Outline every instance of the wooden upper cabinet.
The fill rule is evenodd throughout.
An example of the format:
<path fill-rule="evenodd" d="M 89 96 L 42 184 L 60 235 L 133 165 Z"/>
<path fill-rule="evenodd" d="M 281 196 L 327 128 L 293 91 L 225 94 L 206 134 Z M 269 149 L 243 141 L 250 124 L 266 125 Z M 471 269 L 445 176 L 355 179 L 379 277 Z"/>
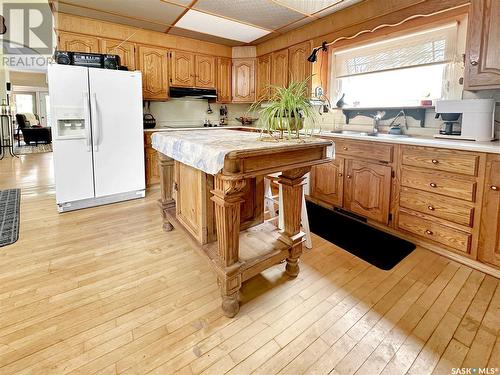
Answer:
<path fill-rule="evenodd" d="M 272 64 L 271 62 L 272 68 L 271 83 L 276 86 L 282 86 L 286 87 L 288 84 L 288 49 L 285 49 L 272 53 Z"/>
<path fill-rule="evenodd" d="M 132 71 L 136 69 L 135 46 L 133 43 L 118 41 L 120 40 L 101 39 L 101 53 L 106 54 L 112 54 L 120 56 L 120 64 L 127 67 L 128 69 Z"/>
<path fill-rule="evenodd" d="M 100 53 L 99 42 L 99 38 L 86 35 L 76 34 L 64 32 L 59 32 L 58 37 L 58 49 L 64 51 L 78 52 L 95 53 Z"/>
<path fill-rule="evenodd" d="M 170 84 L 171 86 L 194 87 L 195 85 L 195 55 L 192 53 L 180 51 L 172 51 L 170 55 L 171 59 L 171 75 Z"/>
<path fill-rule="evenodd" d="M 499 267 L 500 267 L 500 155 L 495 155 L 489 154 L 487 158 L 486 177 L 484 189 L 483 204 L 480 235 L 478 250 L 478 257 L 480 261 Z"/>
<path fill-rule="evenodd" d="M 312 70 L 312 64 L 307 59 L 311 52 L 311 42 L 308 41 L 291 47 L 289 49 L 289 75 L 290 73 L 289 81 L 292 82 L 293 81 L 298 82 L 302 81 L 311 76 Z"/>
<path fill-rule="evenodd" d="M 142 73 L 143 87 L 143 99 L 148 100 L 164 100 L 168 98 L 168 51 L 164 49 L 139 46 L 138 50 L 139 58 L 139 67 Z"/>
<path fill-rule="evenodd" d="M 375 163 L 351 159 L 346 161 L 345 172 L 345 187 L 344 206 L 347 210 L 373 220 L 386 224 L 389 222 L 390 201 L 391 189 L 392 167 Z"/>
<path fill-rule="evenodd" d="M 195 86 L 202 88 L 216 88 L 216 68 L 215 64 L 216 60 L 215 57 L 200 55 L 195 55 Z"/>
<path fill-rule="evenodd" d="M 232 63 L 232 102 L 242 102 L 246 103 L 255 101 L 255 59 L 234 59 Z"/>
<path fill-rule="evenodd" d="M 231 102 L 231 87 L 232 83 L 231 80 L 231 76 L 232 62 L 230 58 L 217 58 L 217 64 L 216 68 L 217 72 L 217 101 L 220 103 L 227 103 Z"/>
<path fill-rule="evenodd" d="M 272 55 L 270 54 L 258 57 L 257 64 L 257 99 L 269 99 L 271 92 L 270 84 L 271 86 L 272 62 Z"/>
<path fill-rule="evenodd" d="M 485 89 L 493 89 L 500 88 L 500 23 L 498 19 L 500 14 L 500 1 L 496 0 L 475 0 L 471 2 L 471 7 L 469 16 L 468 39 L 468 47 L 466 52 L 465 71 L 465 88 L 470 90 Z"/>
<path fill-rule="evenodd" d="M 321 164 L 313 167 L 311 170 L 310 179 L 311 189 L 310 194 L 312 197 L 336 206 L 342 207 L 344 191 L 343 187 L 344 183 L 344 159 L 341 157 L 337 157 L 328 163 Z"/>

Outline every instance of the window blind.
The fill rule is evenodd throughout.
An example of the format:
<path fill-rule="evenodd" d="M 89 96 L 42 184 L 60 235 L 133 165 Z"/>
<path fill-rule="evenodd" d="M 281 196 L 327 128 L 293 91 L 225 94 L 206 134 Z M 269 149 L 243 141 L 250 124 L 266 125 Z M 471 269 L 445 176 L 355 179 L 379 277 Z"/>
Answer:
<path fill-rule="evenodd" d="M 335 72 L 337 78 L 376 72 L 434 64 L 454 62 L 456 58 L 458 23 L 454 22 L 440 27 L 427 30 L 355 48 L 333 52 Z"/>

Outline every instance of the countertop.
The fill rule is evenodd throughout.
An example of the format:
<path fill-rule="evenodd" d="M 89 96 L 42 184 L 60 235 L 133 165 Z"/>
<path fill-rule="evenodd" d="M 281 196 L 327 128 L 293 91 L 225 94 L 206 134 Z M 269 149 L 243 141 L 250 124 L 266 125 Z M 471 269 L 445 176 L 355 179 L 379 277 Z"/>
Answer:
<path fill-rule="evenodd" d="M 500 154 L 500 142 L 499 140 L 487 142 L 467 141 L 435 138 L 431 137 L 417 136 L 394 138 L 381 138 L 366 136 L 344 134 L 340 134 L 329 132 L 322 132 L 314 135 L 324 138 L 333 139 L 337 138 L 386 143 L 433 147 L 450 149 Z"/>
<path fill-rule="evenodd" d="M 334 139 L 338 138 L 364 141 L 421 146 L 433 147 L 449 149 L 480 152 L 500 154 L 500 140 L 488 142 L 467 141 L 442 139 L 422 136 L 416 136 L 396 138 L 381 138 L 347 134 L 341 134 L 325 131 L 313 134 L 320 138 Z M 258 128 L 246 126 L 225 126 L 221 127 L 205 127 L 183 128 L 161 128 L 145 129 L 144 132 L 149 133 L 161 131 L 190 130 L 198 130 L 203 129 L 207 130 L 226 129 L 258 129 Z"/>
<path fill-rule="evenodd" d="M 228 129 L 257 129 L 259 128 L 249 126 L 237 125 L 233 126 L 225 125 L 227 126 L 205 127 L 202 126 L 198 127 L 184 127 L 186 128 L 180 127 L 164 127 L 148 129 L 144 129 L 145 134 L 146 133 L 161 132 L 168 131 L 178 131 L 183 130 L 181 131 L 198 130 L 205 130 Z"/>

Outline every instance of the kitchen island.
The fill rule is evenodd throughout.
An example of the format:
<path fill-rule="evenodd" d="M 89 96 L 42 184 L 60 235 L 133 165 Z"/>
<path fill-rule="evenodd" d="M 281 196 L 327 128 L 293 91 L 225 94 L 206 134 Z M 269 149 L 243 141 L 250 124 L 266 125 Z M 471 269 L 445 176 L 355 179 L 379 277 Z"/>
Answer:
<path fill-rule="evenodd" d="M 298 274 L 304 234 L 300 224 L 304 177 L 310 170 L 312 166 L 330 161 L 328 154 L 332 145 L 331 141 L 314 138 L 278 142 L 260 140 L 261 134 L 242 130 L 217 130 L 175 131 L 164 133 L 155 133 L 152 138 L 152 144 L 159 154 L 161 193 L 160 204 L 164 230 L 169 231 L 178 228 L 185 231 L 209 260 L 217 274 L 222 297 L 222 308 L 226 316 L 233 317 L 239 312 L 239 291 L 242 283 L 269 267 L 286 259 L 286 273 L 294 278 Z M 273 224 L 264 221 L 263 194 L 263 176 L 280 172 L 278 180 L 282 187 L 283 201 L 284 227 L 281 232 Z"/>

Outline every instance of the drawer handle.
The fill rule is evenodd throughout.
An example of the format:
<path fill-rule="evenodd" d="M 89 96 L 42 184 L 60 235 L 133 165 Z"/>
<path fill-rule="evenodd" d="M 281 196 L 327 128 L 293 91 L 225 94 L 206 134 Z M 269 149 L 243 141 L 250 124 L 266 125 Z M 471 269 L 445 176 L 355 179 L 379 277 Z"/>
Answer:
<path fill-rule="evenodd" d="M 430 230 L 426 230 L 425 233 L 429 235 L 433 235 L 433 232 Z"/>
<path fill-rule="evenodd" d="M 490 186 L 490 189 L 494 191 L 496 191 L 500 189 L 498 188 L 500 187 L 494 185 Z"/>
<path fill-rule="evenodd" d="M 436 208 L 431 205 L 429 205 L 428 208 L 430 211 L 434 211 L 435 209 Z"/>
<path fill-rule="evenodd" d="M 434 188 L 438 187 L 437 186 L 437 184 L 435 183 L 430 183 L 430 186 Z"/>
<path fill-rule="evenodd" d="M 434 164 L 438 164 L 440 162 L 436 159 L 432 159 L 432 163 Z"/>
<path fill-rule="evenodd" d="M 472 66 L 477 66 L 478 65 L 478 61 L 476 60 L 471 60 L 470 63 Z"/>
<path fill-rule="evenodd" d="M 346 175 L 347 179 L 351 179 L 351 175 L 347 175 L 347 177 Z"/>
<path fill-rule="evenodd" d="M 342 173 L 338 173 L 338 176 L 341 177 L 344 175 Z"/>
<path fill-rule="evenodd" d="M 344 146 L 343 149 L 345 151 L 349 150 L 348 149 L 348 147 Z"/>

